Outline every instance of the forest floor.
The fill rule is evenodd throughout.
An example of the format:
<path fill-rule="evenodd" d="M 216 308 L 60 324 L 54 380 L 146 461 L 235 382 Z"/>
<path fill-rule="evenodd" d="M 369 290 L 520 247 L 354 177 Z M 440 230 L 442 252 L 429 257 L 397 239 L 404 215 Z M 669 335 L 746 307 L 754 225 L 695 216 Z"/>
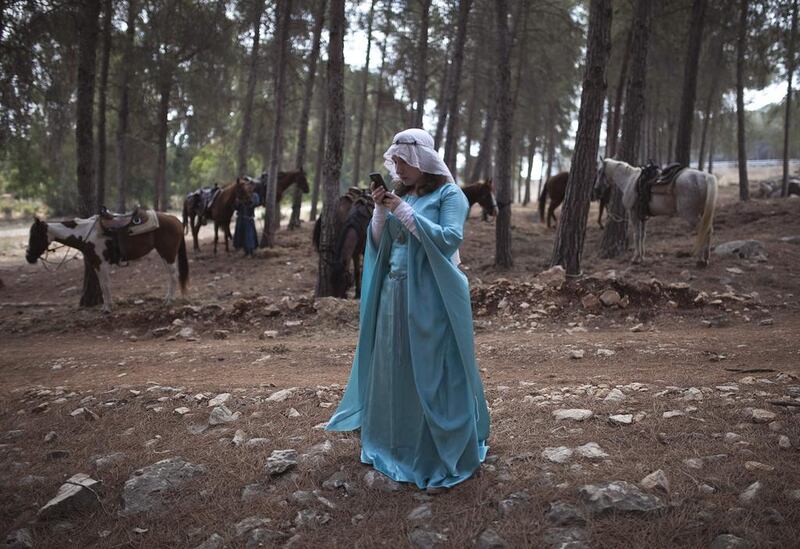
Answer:
<path fill-rule="evenodd" d="M 190 254 L 191 284 L 188 296 L 168 308 L 161 304 L 167 278 L 155 254 L 112 273 L 114 313 L 78 309 L 82 262 L 66 261 L 55 273 L 24 263 L 25 237 L 11 231 L 0 246 L 0 535 L 31 536 L 35 547 L 243 547 L 503 546 L 580 547 L 707 547 L 739 538 L 754 547 L 796 547 L 800 508 L 800 199 L 736 201 L 735 188 L 722 188 L 713 244 L 755 238 L 763 247 L 749 258 L 714 253 L 709 268 L 696 269 L 687 228 L 679 219 L 654 219 L 649 222 L 649 259 L 642 265 L 596 258 L 600 236 L 593 209 L 587 233 L 584 276 L 571 280 L 543 271 L 550 257 L 554 232 L 537 223 L 534 209 L 514 207 L 513 268 L 499 273 L 493 266 L 494 226 L 471 213 L 460 257 L 472 288 L 477 356 L 491 412 L 490 454 L 479 475 L 448 491 L 433 495 L 375 478 L 359 460 L 358 434 L 327 433 L 320 428 L 332 414 L 346 384 L 357 336 L 357 301 L 312 299 L 318 265 L 308 222 L 295 232 L 280 230 L 275 249 L 259 250 L 253 259 L 223 252 L 213 256 L 206 226 L 200 255 Z M 103 483 L 78 504 L 37 518 L 37 512 L 78 472 Z M 297 450 L 297 465 L 274 476 L 265 468 L 273 450 Z M 210 399 L 222 393 L 225 408 L 213 414 L 229 422 L 209 427 Z M 582 420 L 557 418 L 555 410 L 587 409 L 592 415 Z M 161 484 L 145 486 L 155 463 L 165 459 Z"/>

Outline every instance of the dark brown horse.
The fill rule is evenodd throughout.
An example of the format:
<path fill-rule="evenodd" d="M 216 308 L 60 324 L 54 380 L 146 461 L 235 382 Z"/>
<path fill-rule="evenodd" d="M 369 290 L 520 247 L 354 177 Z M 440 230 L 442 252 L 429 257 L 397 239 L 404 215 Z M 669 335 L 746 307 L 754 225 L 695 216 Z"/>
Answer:
<path fill-rule="evenodd" d="M 278 172 L 278 184 L 276 190 L 276 203 L 280 203 L 283 195 L 287 188 L 293 184 L 297 184 L 304 194 L 309 192 L 309 184 L 304 169 L 291 172 Z M 259 195 L 261 205 L 266 205 L 266 193 L 268 173 L 263 172 L 260 179 L 255 185 L 255 190 Z"/>
<path fill-rule="evenodd" d="M 236 207 L 237 201 L 247 201 L 249 198 L 246 186 L 251 182 L 250 178 L 241 175 L 237 180 L 223 188 L 218 194 L 211 205 L 209 209 L 208 217 L 214 222 L 214 254 L 217 254 L 218 235 L 218 231 L 221 226 L 224 236 L 225 251 L 229 252 L 229 241 L 232 237 L 230 230 L 230 222 Z"/>
<path fill-rule="evenodd" d="M 555 211 L 564 201 L 569 172 L 561 172 L 553 176 L 546 181 L 539 198 L 539 211 L 540 223 L 546 222 L 548 228 L 551 228 L 551 220 L 556 224 L 557 220 L 555 215 Z M 598 225 L 603 229 L 602 219 L 603 211 L 607 204 L 610 197 L 610 189 L 605 189 L 602 193 L 598 194 L 593 186 L 591 201 L 600 200 L 600 209 L 598 219 Z M 550 205 L 545 219 L 545 209 L 548 196 L 550 197 Z"/>
<path fill-rule="evenodd" d="M 210 201 L 220 190 L 216 183 L 213 188 L 206 188 L 200 189 L 187 193 L 186 197 L 183 204 L 183 218 L 182 222 L 185 235 L 190 228 L 193 238 L 193 248 L 195 252 L 199 251 L 198 234 L 201 227 L 205 225 L 208 217 L 208 205 Z"/>
<path fill-rule="evenodd" d="M 112 302 L 109 271 L 111 265 L 139 259 L 155 249 L 162 259 L 169 276 L 169 285 L 165 300 L 168 305 L 173 300 L 176 286 L 180 283 L 181 291 L 185 292 L 189 277 L 189 268 L 183 229 L 180 220 L 174 216 L 150 210 L 135 216 L 120 216 L 104 219 L 96 215 L 86 219 L 75 219 L 57 222 L 45 222 L 35 218 L 30 229 L 26 260 L 33 265 L 47 250 L 50 243 L 54 241 L 76 249 L 82 253 L 97 274 L 103 297 L 103 312 L 110 312 Z M 139 228 L 147 231 L 135 234 L 128 234 L 137 230 L 137 222 L 155 215 L 159 225 L 151 230 L 146 230 L 145 225 L 149 222 L 154 227 L 153 220 L 144 221 Z M 120 245 L 124 233 L 124 248 Z"/>
<path fill-rule="evenodd" d="M 369 191 L 355 187 L 351 187 L 346 194 L 338 199 L 336 211 L 337 224 L 339 228 L 336 240 L 335 258 L 332 268 L 331 280 L 334 297 L 345 298 L 350 287 L 355 283 L 355 298 L 360 299 L 361 283 L 361 260 L 365 251 L 367 232 L 374 208 L 374 203 Z M 313 234 L 313 242 L 315 249 L 319 252 L 321 229 L 321 218 L 317 218 Z M 353 264 L 353 273 L 351 274 L 347 266 L 351 259 Z"/>
<path fill-rule="evenodd" d="M 468 200 L 470 208 L 477 202 L 482 208 L 482 220 L 487 222 L 489 217 L 493 217 L 497 215 L 497 205 L 494 194 L 494 186 L 491 178 L 486 181 L 480 181 L 460 188 Z"/>

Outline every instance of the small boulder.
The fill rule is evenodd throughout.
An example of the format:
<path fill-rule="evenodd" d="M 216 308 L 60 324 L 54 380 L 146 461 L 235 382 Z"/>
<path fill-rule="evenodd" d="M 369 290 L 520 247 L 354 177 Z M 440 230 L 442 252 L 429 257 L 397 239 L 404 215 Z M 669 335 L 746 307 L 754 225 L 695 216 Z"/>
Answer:
<path fill-rule="evenodd" d="M 119 513 L 124 516 L 146 512 L 161 511 L 166 507 L 167 497 L 179 491 L 193 479 L 206 474 L 206 467 L 185 461 L 181 456 L 162 460 L 137 471 L 125 482 L 123 490 L 123 510 Z"/>
<path fill-rule="evenodd" d="M 84 510 L 100 503 L 97 493 L 103 484 L 83 473 L 79 473 L 69 478 L 59 489 L 55 497 L 48 502 L 39 510 L 38 515 L 40 519 L 47 520 L 64 516 L 79 510 Z"/>
<path fill-rule="evenodd" d="M 266 468 L 270 475 L 275 476 L 283 473 L 297 465 L 297 452 L 293 449 L 287 449 L 283 450 L 274 450 L 267 460 Z"/>
<path fill-rule="evenodd" d="M 208 424 L 211 426 L 219 425 L 237 421 L 241 416 L 241 412 L 232 413 L 226 406 L 222 405 L 214 408 L 209 417 Z"/>
<path fill-rule="evenodd" d="M 557 409 L 552 412 L 553 417 L 558 420 L 568 419 L 578 421 L 583 421 L 592 417 L 594 413 L 590 410 L 586 409 Z"/>
<path fill-rule="evenodd" d="M 663 470 L 659 469 L 644 477 L 639 483 L 639 486 L 648 490 L 660 489 L 667 493 L 670 491 L 670 487 L 668 479 Z"/>
<path fill-rule="evenodd" d="M 605 291 L 600 295 L 599 299 L 602 304 L 607 307 L 611 307 L 619 305 L 621 301 L 621 297 L 619 293 L 614 290 L 610 289 Z"/>
<path fill-rule="evenodd" d="M 645 513 L 659 510 L 667 507 L 660 498 L 643 492 L 638 487 L 625 481 L 611 481 L 590 485 L 585 485 L 579 489 L 579 495 L 591 510 L 598 513 L 607 511 L 630 512 L 636 512 Z"/>

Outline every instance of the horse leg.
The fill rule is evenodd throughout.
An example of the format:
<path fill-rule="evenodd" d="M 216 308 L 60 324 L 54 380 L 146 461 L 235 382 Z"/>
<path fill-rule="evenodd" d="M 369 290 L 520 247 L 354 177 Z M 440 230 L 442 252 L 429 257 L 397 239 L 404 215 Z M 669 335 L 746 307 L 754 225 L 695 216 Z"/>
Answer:
<path fill-rule="evenodd" d="M 232 240 L 232 236 L 230 232 L 230 220 L 223 227 L 224 231 L 225 243 L 225 249 L 226 253 L 229 253 L 229 240 Z"/>
<path fill-rule="evenodd" d="M 635 213 L 631 218 L 633 226 L 634 250 L 634 254 L 632 259 L 632 263 L 637 264 L 641 263 L 642 259 L 640 253 L 640 240 L 641 234 L 640 229 L 642 222 Z"/>
<path fill-rule="evenodd" d="M 603 200 L 601 198 L 599 206 L 598 224 L 601 229 L 605 228 L 604 227 L 602 222 L 602 218 L 605 204 Z"/>
<path fill-rule="evenodd" d="M 214 225 L 214 247 L 213 252 L 215 256 L 217 254 L 218 234 L 218 230 L 219 226 L 215 220 Z"/>
<path fill-rule="evenodd" d="M 200 218 L 193 215 L 191 218 L 192 231 L 193 241 L 193 248 L 195 252 L 199 252 L 200 250 L 198 242 L 198 236 L 201 225 Z"/>
<path fill-rule="evenodd" d="M 112 298 L 110 288 L 110 280 L 109 265 L 105 262 L 101 262 L 100 266 L 97 272 L 100 287 L 103 298 L 103 305 L 101 311 L 104 313 L 111 313 Z"/>
<path fill-rule="evenodd" d="M 167 293 L 165 297 L 164 305 L 170 305 L 174 298 L 178 280 L 177 262 L 173 260 L 173 263 L 168 262 L 166 258 L 162 257 L 163 263 L 169 277 Z"/>
<path fill-rule="evenodd" d="M 646 231 L 646 220 L 642 220 L 640 224 L 639 250 L 641 260 L 644 261 L 645 259 L 645 253 Z"/>
<path fill-rule="evenodd" d="M 550 222 L 552 218 L 554 228 L 557 224 L 557 219 L 555 215 L 555 210 L 559 205 L 554 201 L 552 199 L 550 205 L 548 209 L 547 223 L 547 227 L 550 228 L 551 226 Z"/>
<path fill-rule="evenodd" d="M 361 289 L 361 275 L 360 256 L 359 252 L 353 255 L 354 276 L 355 288 L 355 299 L 360 299 Z"/>

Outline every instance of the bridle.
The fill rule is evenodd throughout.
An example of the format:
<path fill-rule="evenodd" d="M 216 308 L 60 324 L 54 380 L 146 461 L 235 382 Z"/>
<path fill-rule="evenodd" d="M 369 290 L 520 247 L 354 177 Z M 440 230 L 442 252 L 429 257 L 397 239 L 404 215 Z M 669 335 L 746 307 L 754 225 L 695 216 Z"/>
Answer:
<path fill-rule="evenodd" d="M 46 271 L 51 272 L 57 271 L 59 269 L 69 260 L 70 261 L 77 259 L 77 252 L 81 250 L 63 244 L 59 244 L 54 247 L 47 247 L 38 259 L 42 264 Z M 66 247 L 68 249 L 63 258 L 57 263 L 55 267 L 50 266 L 56 262 L 47 260 L 48 255 Z M 87 242 L 99 220 L 99 216 L 95 216 L 95 219 L 90 229 L 85 238 Z M 69 249 L 75 250 L 74 251 L 71 258 Z"/>

